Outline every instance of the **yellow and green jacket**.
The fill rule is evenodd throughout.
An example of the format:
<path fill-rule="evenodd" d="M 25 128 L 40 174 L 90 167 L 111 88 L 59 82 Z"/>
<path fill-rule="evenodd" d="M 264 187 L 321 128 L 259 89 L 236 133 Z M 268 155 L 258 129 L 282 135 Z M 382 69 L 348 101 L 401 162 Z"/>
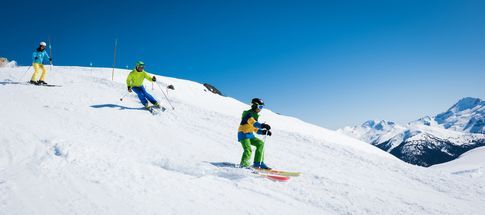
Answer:
<path fill-rule="evenodd" d="M 244 139 L 250 139 L 255 138 L 255 137 L 253 132 L 257 132 L 258 134 L 262 134 L 261 124 L 258 122 L 259 114 L 252 110 L 247 110 L 242 113 L 242 118 L 238 131 L 238 141 L 240 141 Z"/>
<path fill-rule="evenodd" d="M 126 80 L 126 83 L 128 87 L 141 87 L 143 84 L 144 79 L 146 79 L 153 83 L 152 78 L 146 71 L 144 71 L 138 72 L 135 68 L 134 70 L 130 72 Z"/>

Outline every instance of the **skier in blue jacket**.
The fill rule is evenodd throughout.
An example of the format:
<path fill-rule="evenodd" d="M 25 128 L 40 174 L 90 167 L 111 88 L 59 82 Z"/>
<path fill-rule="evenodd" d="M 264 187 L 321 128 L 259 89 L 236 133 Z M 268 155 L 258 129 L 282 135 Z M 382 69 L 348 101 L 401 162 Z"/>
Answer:
<path fill-rule="evenodd" d="M 40 42 L 39 46 L 36 50 L 32 55 L 33 64 L 34 70 L 34 72 L 31 79 L 29 83 L 38 85 L 43 84 L 48 84 L 44 81 L 47 72 L 43 64 L 45 60 L 49 60 L 49 61 L 52 65 L 52 58 L 50 58 L 45 49 L 46 47 L 46 43 L 44 42 Z M 40 69 L 42 72 L 40 79 L 37 82 L 37 75 Z"/>

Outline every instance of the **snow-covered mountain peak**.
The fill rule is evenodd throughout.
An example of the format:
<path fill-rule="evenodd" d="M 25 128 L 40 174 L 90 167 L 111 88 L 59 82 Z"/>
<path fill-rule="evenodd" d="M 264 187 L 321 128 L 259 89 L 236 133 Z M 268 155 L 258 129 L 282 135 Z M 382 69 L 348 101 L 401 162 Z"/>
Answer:
<path fill-rule="evenodd" d="M 451 107 L 447 111 L 437 115 L 434 119 L 437 123 L 442 126 L 446 129 L 451 129 L 451 130 L 485 134 L 485 103 L 482 99 L 476 98 L 467 97 L 462 99 Z"/>
<path fill-rule="evenodd" d="M 434 119 L 435 118 L 433 118 L 429 116 L 425 116 L 417 120 L 410 122 L 407 124 L 408 126 L 409 127 L 421 125 L 430 126 L 436 126 L 438 125 Z"/>
<path fill-rule="evenodd" d="M 370 120 L 360 126 L 346 127 L 337 131 L 369 143 L 406 161 L 415 164 L 426 166 L 441 162 L 445 162 L 455 158 L 464 152 L 475 147 L 485 145 L 485 108 L 483 100 L 476 98 L 467 97 L 460 100 L 445 112 L 434 117 L 426 116 L 402 126 L 384 121 L 378 123 L 374 120 Z"/>
<path fill-rule="evenodd" d="M 460 100 L 455 104 L 447 111 L 450 111 L 456 113 L 462 111 L 476 108 L 478 106 L 483 106 L 485 105 L 485 101 L 484 101 L 479 98 L 478 98 L 467 97 Z"/>
<path fill-rule="evenodd" d="M 390 121 L 380 120 L 382 121 L 370 120 L 365 122 L 361 125 L 361 127 L 371 129 L 381 130 L 386 130 L 390 128 L 391 127 L 395 126 L 395 123 Z"/>

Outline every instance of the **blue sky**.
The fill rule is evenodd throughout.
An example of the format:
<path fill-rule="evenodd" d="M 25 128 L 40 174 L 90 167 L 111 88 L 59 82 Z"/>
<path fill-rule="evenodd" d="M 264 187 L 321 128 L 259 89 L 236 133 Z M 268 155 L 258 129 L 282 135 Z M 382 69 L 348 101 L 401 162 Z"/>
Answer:
<path fill-rule="evenodd" d="M 21 65 L 31 64 L 31 53 L 40 41 L 46 41 L 49 35 L 52 40 L 54 64 L 88 66 L 91 61 L 98 67 L 111 67 L 113 59 L 113 40 L 118 37 L 118 67 L 132 66 L 138 59 L 147 63 L 147 70 L 152 73 L 214 84 L 226 95 L 248 102 L 254 97 L 262 97 L 270 109 L 279 113 L 298 117 L 321 126 L 334 129 L 347 125 L 359 124 L 368 119 L 386 119 L 402 123 L 444 111 L 461 98 L 468 96 L 485 98 L 485 4 L 481 1 L 282 1 L 223 0 L 217 1 L 109 1 L 11 1 L 2 3 L 2 21 L 0 55 L 16 60 Z"/>

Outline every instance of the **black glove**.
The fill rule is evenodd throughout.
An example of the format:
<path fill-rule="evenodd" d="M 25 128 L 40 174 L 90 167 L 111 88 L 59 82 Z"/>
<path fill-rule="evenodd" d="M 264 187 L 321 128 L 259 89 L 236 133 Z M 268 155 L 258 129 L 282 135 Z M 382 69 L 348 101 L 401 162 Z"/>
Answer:
<path fill-rule="evenodd" d="M 167 86 L 168 89 L 174 90 L 174 86 L 172 85 Z"/>
<path fill-rule="evenodd" d="M 33 58 L 36 60 L 39 58 L 37 57 Z"/>
<path fill-rule="evenodd" d="M 52 58 L 49 58 L 49 61 L 52 62 Z"/>
<path fill-rule="evenodd" d="M 261 126 L 262 129 L 270 130 L 271 129 L 270 125 L 266 124 L 267 123 L 262 123 Z"/>
<path fill-rule="evenodd" d="M 152 81 L 156 82 L 156 77 L 154 75 L 152 78 Z"/>
<path fill-rule="evenodd" d="M 128 92 L 130 92 L 131 94 L 132 90 L 130 86 L 129 85 L 128 88 Z"/>
<path fill-rule="evenodd" d="M 265 135 L 271 136 L 272 134 L 272 132 L 268 130 L 262 130 L 262 134 Z"/>

